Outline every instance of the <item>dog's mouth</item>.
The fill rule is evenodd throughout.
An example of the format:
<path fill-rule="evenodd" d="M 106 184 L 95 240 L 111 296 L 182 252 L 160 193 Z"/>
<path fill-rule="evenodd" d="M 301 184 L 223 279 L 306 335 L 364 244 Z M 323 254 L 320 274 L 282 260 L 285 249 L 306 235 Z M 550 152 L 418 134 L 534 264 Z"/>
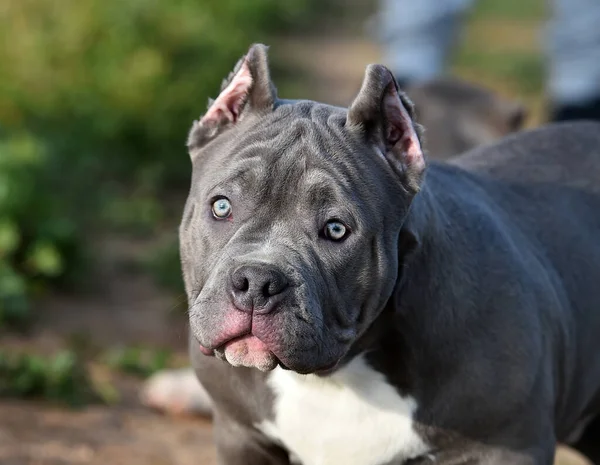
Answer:
<path fill-rule="evenodd" d="M 299 343 L 292 333 L 289 337 L 273 328 L 279 326 L 272 316 L 259 314 L 251 315 L 240 311 L 232 306 L 227 309 L 227 314 L 220 320 L 217 331 L 202 338 L 197 335 L 196 342 L 201 353 L 207 356 L 213 356 L 234 367 L 257 368 L 262 371 L 267 372 L 279 367 L 285 370 L 293 371 L 299 374 L 316 374 L 322 376 L 326 376 L 334 372 L 339 364 L 339 360 L 332 357 L 323 358 L 318 356 L 318 347 L 313 348 L 293 345 Z M 207 342 L 211 345 L 204 345 L 199 341 Z M 194 321 L 192 320 L 192 330 Z"/>
<path fill-rule="evenodd" d="M 209 356 L 215 356 L 220 359 L 235 367 L 240 367 L 257 368 L 262 371 L 270 371 L 278 367 L 287 371 L 294 371 L 300 374 L 315 374 L 319 376 L 327 376 L 335 372 L 339 366 L 339 360 L 315 370 L 298 370 L 289 366 L 273 352 L 268 347 L 265 343 L 251 333 L 248 333 L 230 340 L 213 350 L 200 345 L 200 349 L 203 354 Z"/>
<path fill-rule="evenodd" d="M 219 359 L 235 367 L 240 367 L 257 368 L 262 371 L 266 372 L 271 371 L 277 367 L 287 371 L 293 371 L 299 374 L 307 375 L 312 374 L 322 377 L 326 377 L 332 374 L 340 367 L 341 359 L 319 368 L 315 370 L 309 370 L 297 369 L 289 366 L 269 349 L 260 339 L 250 333 L 237 337 L 212 350 L 200 345 L 200 349 L 203 354 L 209 356 L 215 356 Z"/>
<path fill-rule="evenodd" d="M 283 365 L 276 355 L 272 352 L 266 344 L 250 332 L 225 342 L 215 349 L 211 350 L 201 346 L 200 350 L 207 355 L 213 355 L 235 367 L 240 367 L 257 368 L 262 371 L 270 371 L 277 367 Z"/>

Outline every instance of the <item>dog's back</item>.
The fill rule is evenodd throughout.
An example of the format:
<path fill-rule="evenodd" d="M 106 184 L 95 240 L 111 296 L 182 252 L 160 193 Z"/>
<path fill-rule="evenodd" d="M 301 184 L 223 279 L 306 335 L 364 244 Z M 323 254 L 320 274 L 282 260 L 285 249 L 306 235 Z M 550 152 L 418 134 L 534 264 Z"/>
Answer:
<path fill-rule="evenodd" d="M 462 79 L 450 77 L 441 77 L 425 83 L 411 85 L 405 89 L 415 106 L 417 119 L 425 128 L 425 145 L 428 153 L 432 159 L 445 160 L 478 146 L 490 143 L 522 128 L 526 115 L 526 110 L 518 101 L 507 98 L 485 87 Z"/>
<path fill-rule="evenodd" d="M 509 181 L 528 183 L 535 182 L 556 183 L 595 192 L 600 191 L 600 123 L 592 122 L 569 122 L 552 124 L 536 129 L 510 135 L 498 142 L 490 145 L 478 147 L 448 162 L 465 169 Z"/>
<path fill-rule="evenodd" d="M 450 164 L 484 176 L 471 176 L 457 169 L 456 191 L 446 195 L 461 198 L 461 204 L 473 203 L 473 209 L 481 212 L 481 224 L 467 226 L 463 234 L 472 234 L 472 229 L 485 230 L 490 217 L 498 219 L 517 252 L 514 258 L 524 260 L 529 270 L 537 269 L 536 276 L 546 281 L 552 295 L 546 295 L 550 308 L 545 308 L 546 322 L 544 326 L 558 345 L 546 348 L 557 363 L 554 369 L 562 394 L 555 407 L 561 425 L 578 423 L 577 412 L 598 412 L 600 408 L 600 353 L 596 350 L 600 331 L 600 123 L 582 122 L 556 124 L 514 135 L 490 146 L 478 148 L 453 160 Z M 455 168 L 433 164 L 430 173 L 434 179 L 444 179 Z M 556 431 L 560 439 L 565 440 L 568 431 Z M 491 237 L 487 247 L 495 248 Z"/>

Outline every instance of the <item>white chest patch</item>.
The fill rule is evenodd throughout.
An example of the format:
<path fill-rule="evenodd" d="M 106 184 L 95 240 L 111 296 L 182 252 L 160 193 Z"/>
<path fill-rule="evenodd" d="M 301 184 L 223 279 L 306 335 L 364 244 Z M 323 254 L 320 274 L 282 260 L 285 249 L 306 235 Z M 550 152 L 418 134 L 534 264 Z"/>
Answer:
<path fill-rule="evenodd" d="M 412 417 L 417 407 L 414 398 L 401 396 L 386 380 L 382 374 L 369 367 L 362 357 L 357 357 L 345 367 L 326 379 L 312 375 L 301 375 L 278 368 L 271 373 L 268 383 L 275 393 L 274 420 L 261 423 L 258 427 L 262 432 L 285 447 L 304 465 L 382 465 L 395 458 L 413 458 L 427 453 L 429 449 L 414 429 Z"/>

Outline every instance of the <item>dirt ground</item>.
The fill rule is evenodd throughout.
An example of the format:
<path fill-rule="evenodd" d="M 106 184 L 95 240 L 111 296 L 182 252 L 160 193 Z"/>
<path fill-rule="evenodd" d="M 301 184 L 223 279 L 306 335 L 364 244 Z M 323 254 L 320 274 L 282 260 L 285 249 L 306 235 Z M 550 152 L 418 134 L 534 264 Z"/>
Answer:
<path fill-rule="evenodd" d="M 95 406 L 73 411 L 40 403 L 4 400 L 0 402 L 0 465 L 211 465 L 215 463 L 215 453 L 212 442 L 210 421 L 196 418 L 173 418 L 149 411 L 140 404 L 137 394 L 142 382 L 124 376 L 116 381 L 122 396 L 121 402 L 111 407 Z M 121 238 L 108 238 L 99 243 L 104 261 L 98 273 L 97 286 L 81 296 L 55 296 L 40 305 L 41 318 L 31 338 L 11 342 L 45 351 L 61 346 L 64 337 L 74 333 L 87 335 L 95 344 L 105 347 L 122 343 L 132 344 L 141 343 L 170 348 L 185 359 L 186 333 L 185 320 L 173 317 L 170 311 L 182 301 L 158 289 L 149 277 L 121 266 L 127 259 L 144 253 L 144 244 L 133 244 Z M 311 97 L 338 104 L 347 104 L 358 88 L 365 64 L 378 60 L 379 52 L 375 45 L 356 34 L 341 34 L 336 36 L 284 40 L 271 51 L 291 56 L 306 72 L 311 84 Z M 562 464 L 582 463 L 562 450 L 558 462 Z"/>

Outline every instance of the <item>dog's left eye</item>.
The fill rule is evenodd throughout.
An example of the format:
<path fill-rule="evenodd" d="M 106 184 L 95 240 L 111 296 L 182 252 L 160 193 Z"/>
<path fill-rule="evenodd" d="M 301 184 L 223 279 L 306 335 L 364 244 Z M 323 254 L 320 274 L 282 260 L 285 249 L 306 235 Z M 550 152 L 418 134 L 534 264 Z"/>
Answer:
<path fill-rule="evenodd" d="M 232 207 L 230 201 L 226 198 L 219 198 L 213 202 L 212 206 L 212 210 L 213 216 L 217 219 L 225 219 L 231 216 L 232 211 Z"/>
<path fill-rule="evenodd" d="M 324 232 L 326 237 L 331 240 L 335 241 L 339 241 L 345 238 L 348 232 L 347 228 L 341 221 L 331 220 L 326 224 Z"/>

